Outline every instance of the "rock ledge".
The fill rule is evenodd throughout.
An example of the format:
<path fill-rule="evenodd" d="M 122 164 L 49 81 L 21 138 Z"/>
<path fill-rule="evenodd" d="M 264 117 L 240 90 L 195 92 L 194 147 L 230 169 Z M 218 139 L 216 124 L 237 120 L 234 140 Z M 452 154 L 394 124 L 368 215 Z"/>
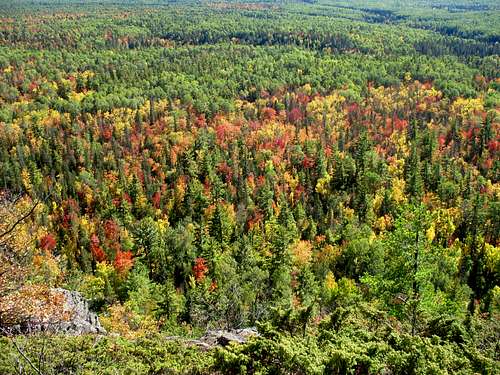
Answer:
<path fill-rule="evenodd" d="M 13 334 L 31 334 L 41 332 L 47 332 L 59 334 L 77 335 L 90 334 L 106 334 L 106 330 L 102 327 L 96 314 L 90 310 L 87 300 L 77 291 L 71 291 L 60 288 L 52 289 L 53 292 L 63 295 L 65 301 L 60 315 L 56 316 L 52 316 L 42 322 L 34 321 L 27 321 L 12 327 L 8 330 Z"/>

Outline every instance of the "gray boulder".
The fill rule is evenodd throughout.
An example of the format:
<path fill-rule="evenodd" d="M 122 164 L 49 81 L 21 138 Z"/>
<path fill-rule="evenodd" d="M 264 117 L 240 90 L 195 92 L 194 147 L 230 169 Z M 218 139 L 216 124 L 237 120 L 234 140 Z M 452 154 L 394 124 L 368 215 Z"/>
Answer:
<path fill-rule="evenodd" d="M 196 346 L 203 350 L 208 350 L 213 348 L 217 346 L 226 346 L 231 343 L 235 343 L 240 344 L 247 342 L 250 337 L 258 337 L 259 334 L 255 328 L 247 328 L 243 329 L 223 330 L 210 330 L 206 332 L 206 334 L 197 340 L 189 340 L 186 344 Z"/>
<path fill-rule="evenodd" d="M 57 323 L 54 328 L 55 328 L 57 332 L 79 335 L 84 334 L 106 334 L 105 330 L 101 325 L 97 316 L 94 312 L 90 311 L 87 300 L 78 292 L 59 288 L 55 291 L 62 293 L 65 297 L 66 300 L 64 308 L 65 310 L 70 312 L 71 317 L 68 321 L 63 320 Z"/>

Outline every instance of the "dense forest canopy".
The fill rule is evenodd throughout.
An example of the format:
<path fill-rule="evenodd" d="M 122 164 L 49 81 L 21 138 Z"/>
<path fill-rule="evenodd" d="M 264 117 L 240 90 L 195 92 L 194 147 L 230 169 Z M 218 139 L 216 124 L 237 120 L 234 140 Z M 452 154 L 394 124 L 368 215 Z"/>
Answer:
<path fill-rule="evenodd" d="M 78 1 L 74 0 L 0 0 L 0 333 L 0 374 L 57 373 L 341 374 L 492 373 L 499 372 L 500 332 L 500 2 L 492 0 L 251 1 L 131 0 Z M 110 335 L 96 339 L 91 336 L 11 336 L 12 329 L 29 320 L 48 321 L 62 305 L 53 288 L 76 290 L 86 297 Z M 258 326 L 260 336 L 245 343 L 203 352 L 171 340 L 199 336 L 208 329 L 229 329 Z"/>

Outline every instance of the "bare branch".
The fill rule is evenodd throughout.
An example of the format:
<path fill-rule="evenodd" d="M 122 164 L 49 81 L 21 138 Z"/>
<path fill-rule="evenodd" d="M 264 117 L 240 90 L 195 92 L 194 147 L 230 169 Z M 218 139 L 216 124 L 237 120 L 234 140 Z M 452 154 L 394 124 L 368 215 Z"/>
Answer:
<path fill-rule="evenodd" d="M 30 217 L 36 208 L 40 203 L 40 201 L 37 201 L 28 212 L 16 221 L 8 230 L 1 234 L 0 235 L 0 239 L 1 239 L 9 234 L 21 223 L 29 217 Z"/>
<path fill-rule="evenodd" d="M 43 374 L 31 361 L 25 354 L 17 344 L 14 338 L 11 341 L 16 349 L 23 358 L 38 375 L 43 375 Z"/>
<path fill-rule="evenodd" d="M 43 369 L 43 365 L 45 362 L 45 349 L 47 338 L 47 337 L 44 333 L 43 337 L 42 344 L 38 358 L 38 367 L 41 371 Z"/>

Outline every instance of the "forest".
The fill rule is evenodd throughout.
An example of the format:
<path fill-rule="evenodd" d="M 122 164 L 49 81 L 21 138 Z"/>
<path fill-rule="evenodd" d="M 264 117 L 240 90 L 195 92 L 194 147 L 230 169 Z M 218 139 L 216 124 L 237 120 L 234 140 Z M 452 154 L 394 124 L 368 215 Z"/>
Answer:
<path fill-rule="evenodd" d="M 0 374 L 202 374 L 498 374 L 500 370 L 500 4 L 494 0 L 101 0 L 0 0 Z M 48 328 L 71 319 L 62 291 L 82 296 L 106 333 L 69 334 Z M 248 339 L 205 347 L 198 341 L 208 332 L 235 332 L 246 328 L 256 332 Z"/>

